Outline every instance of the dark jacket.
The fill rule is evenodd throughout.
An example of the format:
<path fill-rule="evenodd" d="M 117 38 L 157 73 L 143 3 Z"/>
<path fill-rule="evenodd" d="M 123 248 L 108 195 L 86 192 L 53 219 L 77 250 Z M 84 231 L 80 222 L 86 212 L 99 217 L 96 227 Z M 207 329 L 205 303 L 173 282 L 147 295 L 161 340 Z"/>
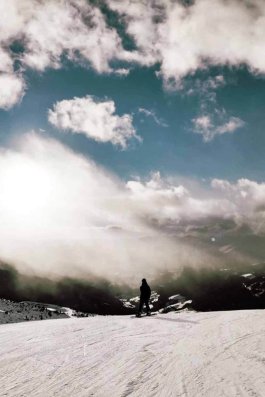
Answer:
<path fill-rule="evenodd" d="M 140 299 L 145 300 L 151 299 L 150 298 L 151 294 L 151 290 L 149 286 L 146 281 L 146 283 L 142 283 L 141 287 L 140 288 Z"/>

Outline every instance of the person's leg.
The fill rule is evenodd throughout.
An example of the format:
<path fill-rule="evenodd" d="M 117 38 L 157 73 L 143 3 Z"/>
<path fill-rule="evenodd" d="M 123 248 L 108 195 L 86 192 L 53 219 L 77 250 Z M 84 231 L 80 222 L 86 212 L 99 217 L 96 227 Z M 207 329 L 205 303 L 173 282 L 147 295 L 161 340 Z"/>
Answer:
<path fill-rule="evenodd" d="M 140 315 L 142 313 L 144 301 L 141 299 L 140 300 L 139 304 L 138 315 Z"/>
<path fill-rule="evenodd" d="M 148 298 L 145 302 L 145 303 L 147 314 L 151 312 L 149 305 L 149 301 Z"/>

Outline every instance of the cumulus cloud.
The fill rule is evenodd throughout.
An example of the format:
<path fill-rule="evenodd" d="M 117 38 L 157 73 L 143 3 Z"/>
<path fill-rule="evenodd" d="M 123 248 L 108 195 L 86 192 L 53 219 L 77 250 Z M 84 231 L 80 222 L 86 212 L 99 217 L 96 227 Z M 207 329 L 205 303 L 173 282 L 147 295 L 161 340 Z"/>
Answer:
<path fill-rule="evenodd" d="M 24 29 L 24 33 L 27 40 L 26 49 L 23 60 L 26 65 L 41 70 L 49 66 L 56 68 L 60 66 L 60 59 L 63 53 L 71 60 L 78 60 L 79 57 L 84 60 L 89 62 L 96 71 L 101 72 L 110 72 L 111 68 L 109 62 L 120 55 L 124 54 L 120 38 L 115 30 L 107 26 L 104 17 L 98 8 L 93 6 L 88 2 L 81 0 L 72 0 L 68 2 L 50 0 L 44 3 L 37 2 L 34 12 Z"/>
<path fill-rule="evenodd" d="M 49 0 L 44 2 L 37 0 L 20 0 L 22 1 L 11 0 L 8 4 L 3 0 L 1 0 L 0 7 L 1 15 L 5 15 L 4 25 L 1 30 L 0 39 L 2 45 L 9 44 L 16 40 L 20 41 L 23 46 L 24 50 L 20 58 L 23 64 L 38 70 L 43 70 L 47 67 L 58 68 L 61 63 L 61 57 L 64 53 L 69 59 L 78 59 L 78 57 L 89 62 L 96 71 L 100 72 L 106 72 L 110 71 L 109 61 L 119 55 L 124 57 L 124 52 L 121 44 L 121 40 L 115 30 L 107 26 L 104 16 L 99 9 L 88 2 L 84 0 L 71 0 L 67 2 L 60 0 Z"/>
<path fill-rule="evenodd" d="M 206 114 L 193 119 L 194 132 L 202 135 L 205 142 L 211 141 L 216 135 L 222 135 L 228 133 L 233 133 L 240 128 L 244 126 L 244 121 L 239 118 L 235 117 L 231 117 L 226 121 L 222 124 L 218 125 L 214 124 L 212 116 L 208 114 Z"/>
<path fill-rule="evenodd" d="M 4 73 L 0 73 L 0 108 L 2 108 L 6 110 L 10 108 L 22 99 L 23 96 L 25 91 L 25 84 L 23 78 L 17 75 L 10 73 L 12 74 Z"/>
<path fill-rule="evenodd" d="M 236 218 L 252 226 L 253 230 L 265 232 L 264 224 L 265 214 L 265 182 L 260 183 L 243 178 L 233 183 L 225 180 L 215 179 L 212 180 L 211 184 L 213 188 L 219 191 L 222 196 L 233 202 L 235 210 L 234 214 Z"/>
<path fill-rule="evenodd" d="M 82 0 L 49 0 L 45 1 L 33 0 L 10 1 L 0 0 L 0 11 L 3 16 L 0 37 L 0 55 L 3 54 L 2 70 L 6 73 L 13 73 L 14 61 L 19 62 L 21 70 L 27 67 L 42 71 L 48 68 L 58 68 L 62 66 L 62 58 L 66 57 L 71 61 L 89 65 L 99 73 L 115 72 L 121 75 L 126 75 L 134 64 L 145 66 L 159 65 L 159 73 L 168 89 L 180 86 L 181 79 L 197 70 L 217 65 L 228 65 L 239 66 L 244 63 L 252 73 L 265 73 L 265 63 L 263 33 L 265 28 L 265 8 L 262 0 L 253 0 L 250 6 L 248 1 L 198 0 L 190 3 L 163 0 L 158 2 L 152 1 L 109 0 L 106 2 L 109 8 L 120 16 L 120 22 L 124 22 L 125 32 L 134 42 L 133 50 L 124 49 L 121 36 L 115 26 L 110 26 L 106 17 L 98 5 Z M 15 42 L 21 46 L 22 51 L 18 54 L 12 49 Z M 125 64 L 115 70 L 113 61 L 118 61 Z M 208 17 L 209 9 L 214 9 L 210 21 Z"/>
<path fill-rule="evenodd" d="M 115 114 L 116 109 L 115 104 L 112 100 L 98 101 L 91 96 L 88 96 L 81 98 L 76 97 L 70 100 L 64 100 L 56 103 L 48 112 L 48 116 L 49 122 L 58 128 L 64 130 L 68 130 L 74 133 L 80 133 L 99 142 L 110 142 L 115 145 L 119 145 L 123 148 L 126 148 L 128 140 L 132 138 L 140 139 L 137 135 L 132 123 L 132 116 L 128 114 L 125 114 L 121 116 Z"/>
<path fill-rule="evenodd" d="M 189 3 L 164 0 L 160 1 L 110 0 L 106 2 L 109 8 L 119 16 L 119 23 L 124 23 L 125 32 L 134 42 L 133 50 L 124 49 L 121 38 L 116 27 L 109 24 L 106 16 L 97 4 L 82 0 L 49 0 L 45 1 L 33 0 L 12 0 L 8 1 L 0 0 L 0 11 L 3 16 L 0 37 L 0 51 L 5 59 L 2 63 L 3 72 L 10 73 L 15 61 L 19 63 L 21 70 L 27 67 L 42 71 L 48 68 L 59 68 L 62 64 L 62 57 L 89 65 L 99 73 L 109 73 L 115 70 L 113 60 L 124 64 L 116 70 L 117 74 L 126 75 L 133 64 L 145 66 L 159 65 L 159 74 L 168 88 L 178 87 L 182 78 L 200 69 L 204 69 L 210 66 L 223 65 L 239 66 L 245 64 L 252 73 L 265 73 L 264 43 L 265 17 L 265 9 L 264 2 L 260 0 L 247 1 L 199 0 Z M 11 46 L 15 43 L 19 44 L 22 50 L 18 55 Z M 209 20 L 209 9 L 214 10 Z"/>
<path fill-rule="evenodd" d="M 126 186 L 131 191 L 131 198 L 140 210 L 141 216 L 144 212 L 146 220 L 156 226 L 161 227 L 166 230 L 171 230 L 173 233 L 178 231 L 182 234 L 184 230 L 184 225 L 192 224 L 198 221 L 205 221 L 206 223 L 212 218 L 228 218 L 233 217 L 233 205 L 225 198 L 220 199 L 216 197 L 208 191 L 205 195 L 194 185 L 191 190 L 183 184 L 177 184 L 162 178 L 159 172 L 151 174 L 151 179 L 146 181 L 136 180 L 127 182 Z"/>
<path fill-rule="evenodd" d="M 13 60 L 10 53 L 5 49 L 1 48 L 1 39 L 0 41 L 0 109 L 8 110 L 9 109 L 21 100 L 25 92 L 26 86 L 25 82 L 21 73 L 14 71 L 13 64 Z M 0 33 L 0 39 L 1 37 L 1 31 Z M 0 11 L 1 13 L 1 6 Z"/>
<path fill-rule="evenodd" d="M 197 0 L 189 4 L 185 2 L 167 1 L 152 2 L 147 0 L 142 2 L 126 0 L 119 0 L 115 1 L 109 0 L 108 4 L 111 9 L 119 13 L 124 19 L 127 31 L 133 38 L 140 52 L 146 56 L 147 62 L 160 62 L 161 66 L 160 72 L 166 84 L 174 86 L 182 77 L 199 69 L 203 69 L 211 65 L 231 65 L 238 66 L 245 63 L 251 71 L 258 73 L 265 73 L 265 65 L 263 33 L 265 28 L 265 11 L 264 2 L 260 0 L 253 0 L 252 2 L 236 0 L 231 1 L 215 0 Z M 209 20 L 209 9 L 213 11 Z"/>
<path fill-rule="evenodd" d="M 84 0 L 71 0 L 66 2 L 62 0 L 48 0 L 44 2 L 37 0 L 10 0 L 7 4 L 6 0 L 0 0 L 0 11 L 2 18 L 0 37 L 0 47 L 1 71 L 14 74 L 8 77 L 11 87 L 6 94 L 6 99 L 10 91 L 10 98 L 0 103 L 4 109 L 15 103 L 14 90 L 18 91 L 18 87 L 14 88 L 14 82 L 17 78 L 14 71 L 14 63 L 18 63 L 20 69 L 31 68 L 42 72 L 47 68 L 58 68 L 62 66 L 61 58 L 63 56 L 74 62 L 78 62 L 90 66 L 99 73 L 109 73 L 114 70 L 110 65 L 111 60 L 120 59 L 129 60 L 133 57 L 133 53 L 129 53 L 123 49 L 121 39 L 115 29 L 107 25 L 105 18 L 99 8 Z M 20 45 L 21 50 L 18 55 L 11 47 L 14 43 Z M 128 74 L 128 68 L 118 68 L 117 73 L 123 75 Z"/>
<path fill-rule="evenodd" d="M 7 51 L 2 48 L 0 48 L 0 61 L 1 59 L 0 66 L 0 72 L 8 73 L 12 73 L 13 69 L 13 61 L 10 55 Z"/>
<path fill-rule="evenodd" d="M 136 180 L 127 182 L 127 187 L 131 193 L 130 199 L 134 202 L 134 211 L 140 217 L 144 217 L 146 223 L 156 230 L 194 245 L 196 247 L 204 242 L 203 249 L 208 253 L 213 252 L 209 245 L 216 244 L 214 254 L 216 258 L 220 252 L 225 255 L 229 254 L 228 259 L 229 265 L 238 261 L 242 263 L 251 263 L 257 260 L 263 260 L 264 251 L 260 244 L 264 242 L 265 226 L 265 183 L 260 183 L 246 179 L 240 179 L 234 183 L 224 180 L 213 179 L 209 187 L 194 182 L 179 184 L 167 178 L 161 178 L 160 173 L 154 173 L 149 181 Z"/>

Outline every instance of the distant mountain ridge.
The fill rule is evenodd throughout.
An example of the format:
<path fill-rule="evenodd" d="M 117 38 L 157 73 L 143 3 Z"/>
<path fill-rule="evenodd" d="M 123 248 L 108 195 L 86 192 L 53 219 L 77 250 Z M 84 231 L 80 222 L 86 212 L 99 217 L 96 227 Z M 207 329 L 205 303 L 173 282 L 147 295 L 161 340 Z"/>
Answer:
<path fill-rule="evenodd" d="M 152 310 L 164 312 L 181 310 L 186 309 L 200 311 L 234 310 L 249 309 L 265 309 L 265 263 L 260 263 L 239 268 L 233 267 L 223 269 L 205 268 L 197 269 L 186 267 L 179 273 L 168 272 L 161 274 L 154 280 L 150 280 L 152 291 L 151 302 Z M 103 279 L 92 277 L 88 280 L 82 279 L 65 278 L 58 280 L 51 280 L 47 278 L 21 275 L 13 266 L 0 263 L 0 298 L 16 302 L 21 305 L 27 302 L 46 305 L 40 302 L 48 302 L 46 306 L 68 307 L 77 312 L 107 315 L 120 315 L 133 313 L 137 310 L 139 302 L 139 289 L 124 285 L 117 285 Z"/>

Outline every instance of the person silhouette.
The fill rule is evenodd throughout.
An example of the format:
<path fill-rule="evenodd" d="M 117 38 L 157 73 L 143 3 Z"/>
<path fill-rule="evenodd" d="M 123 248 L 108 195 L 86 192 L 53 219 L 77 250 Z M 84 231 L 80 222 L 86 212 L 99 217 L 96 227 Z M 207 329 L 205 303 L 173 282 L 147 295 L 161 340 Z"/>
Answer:
<path fill-rule="evenodd" d="M 149 300 L 151 295 L 151 291 L 150 287 L 147 282 L 145 278 L 143 279 L 142 280 L 142 284 L 140 287 L 140 299 L 139 308 L 137 316 L 139 316 L 140 317 L 142 313 L 143 307 L 145 305 L 147 313 L 147 315 L 150 315 L 151 313 L 149 305 Z"/>

